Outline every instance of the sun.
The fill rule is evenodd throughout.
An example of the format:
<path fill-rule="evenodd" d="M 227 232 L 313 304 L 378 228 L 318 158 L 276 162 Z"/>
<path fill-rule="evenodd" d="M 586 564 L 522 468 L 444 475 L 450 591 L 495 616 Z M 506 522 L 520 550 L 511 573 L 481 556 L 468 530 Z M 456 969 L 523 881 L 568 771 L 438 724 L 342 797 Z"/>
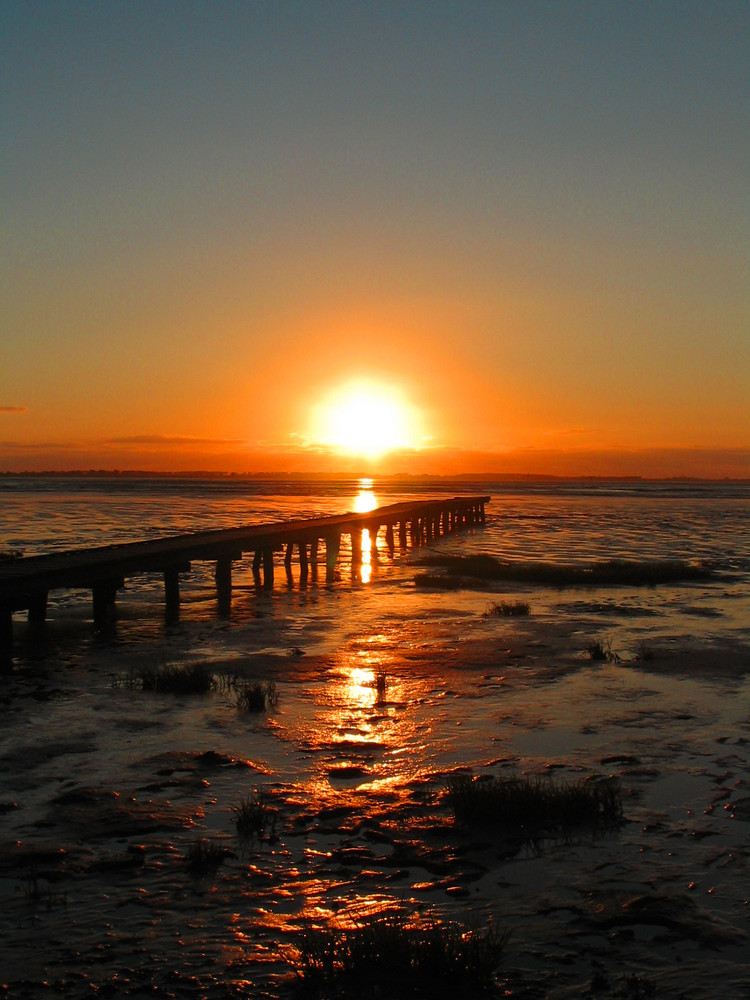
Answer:
<path fill-rule="evenodd" d="M 342 453 L 377 458 L 392 450 L 417 447 L 420 441 L 418 412 L 396 387 L 370 381 L 361 380 L 348 383 L 331 392 L 314 410 L 312 416 L 312 439 Z"/>

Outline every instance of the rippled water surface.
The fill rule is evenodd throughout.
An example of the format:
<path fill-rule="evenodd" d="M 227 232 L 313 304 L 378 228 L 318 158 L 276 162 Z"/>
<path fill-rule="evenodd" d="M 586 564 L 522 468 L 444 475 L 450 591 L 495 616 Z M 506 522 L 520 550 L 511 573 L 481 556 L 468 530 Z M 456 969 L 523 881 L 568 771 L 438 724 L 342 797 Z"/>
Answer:
<path fill-rule="evenodd" d="M 716 571 L 709 581 L 654 587 L 558 588 L 500 583 L 446 592 L 414 587 L 424 549 L 386 553 L 363 572 L 352 570 L 345 535 L 335 582 L 286 578 L 281 563 L 273 592 L 255 588 L 249 557 L 234 565 L 231 616 L 218 617 L 212 565 L 195 563 L 181 582 L 181 621 L 165 627 L 160 577 L 133 578 L 118 596 L 118 618 L 104 633 L 93 631 L 90 593 L 52 592 L 46 629 L 39 635 L 16 613 L 12 669 L 4 675 L 0 740 L 0 881 L 4 996 L 285 996 L 292 992 L 299 929 L 401 907 L 407 914 L 481 924 L 491 919 L 516 928 L 498 977 L 507 996 L 579 996 L 595 982 L 602 997 L 648 978 L 662 996 L 739 998 L 748 995 L 747 941 L 750 696 L 750 489 L 736 484 L 550 484 L 358 482 L 319 484 L 236 482 L 28 480 L 0 479 L 0 546 L 36 553 L 247 523 L 328 514 L 424 496 L 490 493 L 487 526 L 436 540 L 426 551 L 492 554 L 503 559 L 573 563 L 615 558 L 701 561 Z M 490 775 L 544 774 L 569 779 L 612 774 L 621 782 L 626 823 L 618 832 L 518 851 L 454 825 L 444 797 L 447 777 L 458 769 Z M 132 682 L 143 668 L 200 662 L 210 665 L 216 689 L 203 696 L 154 694 Z M 274 685 L 278 701 L 259 714 L 238 711 L 235 691 L 245 681 Z M 252 838 L 239 838 L 236 821 L 242 801 L 255 802 L 263 821 Z M 528 602 L 530 613 L 514 619 L 487 614 L 495 601 Z M 190 867 L 196 841 L 214 845 L 216 863 Z M 611 652 L 607 660 L 594 662 L 587 651 L 597 641 Z"/>

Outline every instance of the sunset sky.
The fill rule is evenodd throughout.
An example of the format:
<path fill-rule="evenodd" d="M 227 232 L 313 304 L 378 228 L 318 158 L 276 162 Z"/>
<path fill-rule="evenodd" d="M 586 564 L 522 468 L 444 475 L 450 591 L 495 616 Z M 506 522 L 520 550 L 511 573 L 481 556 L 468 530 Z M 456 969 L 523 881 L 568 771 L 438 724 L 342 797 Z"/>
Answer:
<path fill-rule="evenodd" d="M 3 0 L 0 17 L 0 471 L 78 468 L 261 471 L 487 472 L 750 476 L 750 4 L 745 0 L 478 2 L 139 0 Z"/>

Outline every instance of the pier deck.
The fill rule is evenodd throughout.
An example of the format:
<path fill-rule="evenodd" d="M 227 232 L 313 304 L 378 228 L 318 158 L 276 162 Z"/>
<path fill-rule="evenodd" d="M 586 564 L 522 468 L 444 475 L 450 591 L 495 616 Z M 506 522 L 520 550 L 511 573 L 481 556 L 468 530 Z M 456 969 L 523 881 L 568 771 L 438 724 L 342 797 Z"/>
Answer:
<path fill-rule="evenodd" d="M 232 564 L 249 552 L 254 552 L 252 568 L 255 581 L 268 589 L 274 585 L 274 552 L 285 551 L 284 562 L 288 574 L 295 549 L 299 556 L 300 580 L 317 573 L 319 544 L 325 542 L 326 580 L 332 580 L 343 534 L 351 535 L 352 567 L 362 564 L 362 529 L 369 530 L 372 558 L 377 559 L 377 535 L 384 526 L 386 547 L 392 555 L 397 534 L 399 547 L 416 546 L 453 531 L 483 523 L 489 496 L 465 496 L 452 498 L 408 501 L 384 506 L 362 513 L 348 512 L 344 514 L 305 520 L 292 520 L 185 534 L 150 540 L 25 557 L 0 563 L 0 654 L 7 656 L 12 645 L 13 612 L 27 611 L 29 622 L 40 626 L 46 618 L 48 595 L 52 589 L 88 589 L 92 590 L 94 625 L 100 627 L 110 620 L 118 591 L 129 577 L 147 573 L 161 573 L 164 579 L 166 620 L 171 623 L 179 619 L 179 574 L 189 572 L 193 561 L 216 561 L 215 576 L 220 613 L 228 613 L 231 604 Z"/>

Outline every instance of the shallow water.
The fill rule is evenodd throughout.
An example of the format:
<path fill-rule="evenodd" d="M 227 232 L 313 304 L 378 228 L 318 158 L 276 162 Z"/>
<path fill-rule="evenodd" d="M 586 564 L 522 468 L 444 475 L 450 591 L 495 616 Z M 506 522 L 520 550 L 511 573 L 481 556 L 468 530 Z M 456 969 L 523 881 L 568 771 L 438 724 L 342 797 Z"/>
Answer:
<path fill-rule="evenodd" d="M 286 996 L 300 926 L 393 907 L 473 923 L 492 919 L 516 929 L 499 975 L 507 996 L 580 996 L 595 978 L 601 996 L 617 996 L 628 976 L 648 977 L 663 996 L 740 998 L 750 990 L 747 949 L 750 696 L 749 495 L 737 487 L 439 485 L 446 493 L 491 492 L 488 527 L 439 540 L 433 549 L 565 562 L 617 557 L 701 559 L 717 567 L 721 580 L 656 588 L 504 588 L 430 593 L 412 585 L 420 552 L 383 554 L 366 584 L 353 579 L 344 549 L 337 583 L 282 584 L 270 594 L 255 591 L 248 565 L 236 569 L 231 619 L 218 619 L 209 565 L 184 579 L 181 623 L 163 626 L 160 580 L 134 580 L 118 600 L 119 618 L 107 634 L 93 633 L 87 593 L 54 595 L 44 636 L 32 635 L 18 614 L 13 671 L 5 678 L 0 746 L 0 881 L 4 996 Z M 353 508 L 369 488 L 378 504 L 409 498 L 402 483 L 273 489 L 268 484 L 33 484 L 14 482 L 1 496 L 5 543 L 29 551 Z M 460 767 L 481 774 L 617 775 L 622 785 L 626 824 L 617 831 L 518 851 L 481 834 L 455 830 L 444 798 L 445 776 Z M 278 685 L 278 705 L 260 716 L 238 712 L 230 688 L 200 697 L 150 694 L 123 683 L 142 664 L 208 661 L 217 675 L 235 674 Z M 267 798 L 266 828 L 250 843 L 238 839 L 235 819 L 240 800 L 260 793 Z M 227 850 L 222 863 L 192 872 L 184 860 L 199 836 Z M 485 613 L 496 600 L 528 600 L 530 616 L 506 619 Z M 619 659 L 595 664 L 585 652 L 592 641 L 607 639 Z"/>

